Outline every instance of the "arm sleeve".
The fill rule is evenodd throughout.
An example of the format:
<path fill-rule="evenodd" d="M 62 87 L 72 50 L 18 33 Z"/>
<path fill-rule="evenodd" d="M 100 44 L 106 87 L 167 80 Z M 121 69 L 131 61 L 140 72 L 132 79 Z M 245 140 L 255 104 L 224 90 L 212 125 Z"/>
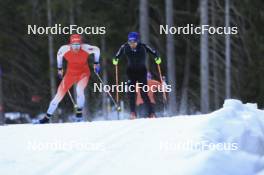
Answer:
<path fill-rule="evenodd" d="M 123 54 L 124 52 L 125 44 L 123 44 L 119 49 L 115 56 L 116 58 L 120 59 L 120 58 Z"/>
<path fill-rule="evenodd" d="M 83 44 L 82 47 L 83 50 L 90 54 L 94 54 L 94 63 L 98 63 L 100 59 L 100 49 L 96 46 L 89 45 L 87 44 Z"/>
<path fill-rule="evenodd" d="M 155 57 L 159 57 L 159 54 L 156 50 L 145 44 L 144 45 L 145 49 L 146 47 L 147 52 L 148 52 L 155 56 Z"/>
<path fill-rule="evenodd" d="M 60 69 L 62 68 L 63 64 L 63 58 L 64 54 L 70 50 L 70 47 L 67 45 L 65 45 L 59 48 L 61 49 L 58 50 L 57 57 L 57 68 Z"/>

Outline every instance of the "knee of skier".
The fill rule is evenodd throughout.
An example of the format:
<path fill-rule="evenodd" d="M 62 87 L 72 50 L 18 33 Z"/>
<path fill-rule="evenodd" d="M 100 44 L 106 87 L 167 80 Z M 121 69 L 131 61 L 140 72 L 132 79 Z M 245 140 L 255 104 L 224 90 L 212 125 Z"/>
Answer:
<path fill-rule="evenodd" d="M 141 91 L 140 92 L 140 93 L 144 102 L 147 103 L 145 102 L 150 103 L 150 100 L 148 95 L 147 92 Z"/>

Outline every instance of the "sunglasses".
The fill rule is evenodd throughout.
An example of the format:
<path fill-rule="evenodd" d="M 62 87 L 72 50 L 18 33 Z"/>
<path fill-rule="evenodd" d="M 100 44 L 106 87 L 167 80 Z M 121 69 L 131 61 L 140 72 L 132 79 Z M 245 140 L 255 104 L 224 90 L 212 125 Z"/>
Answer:
<path fill-rule="evenodd" d="M 74 43 L 70 45 L 74 46 L 80 46 L 80 44 L 78 43 Z"/>
<path fill-rule="evenodd" d="M 75 44 L 71 44 L 71 48 L 74 49 L 80 49 L 81 45 L 78 43 L 73 43 Z"/>
<path fill-rule="evenodd" d="M 138 42 L 135 40 L 130 40 L 129 39 L 128 44 L 134 44 Z"/>

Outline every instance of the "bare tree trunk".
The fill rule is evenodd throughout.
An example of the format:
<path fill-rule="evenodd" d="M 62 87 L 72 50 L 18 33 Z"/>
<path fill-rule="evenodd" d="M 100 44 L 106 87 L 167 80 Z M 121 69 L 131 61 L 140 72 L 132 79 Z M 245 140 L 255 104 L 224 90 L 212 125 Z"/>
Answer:
<path fill-rule="evenodd" d="M 74 11 L 74 1 L 72 0 L 70 0 L 69 14 L 70 15 L 69 18 L 70 24 L 75 24 Z"/>
<path fill-rule="evenodd" d="M 168 104 L 168 111 L 169 115 L 171 115 L 176 114 L 177 110 L 176 95 L 176 69 L 175 65 L 176 63 L 175 59 L 174 46 L 174 39 L 172 34 L 168 34 L 167 37 L 166 44 L 167 62 L 167 68 L 168 84 L 172 86 L 172 90 L 170 93 Z M 169 27 L 173 26 L 173 0 L 167 0 L 165 1 L 166 15 L 166 23 Z"/>
<path fill-rule="evenodd" d="M 186 55 L 185 62 L 184 71 L 184 75 L 182 87 L 181 93 L 182 91 L 181 97 L 180 110 L 180 114 L 187 114 L 188 110 L 188 94 L 189 84 L 190 68 L 190 61 L 191 53 L 190 55 L 191 50 L 191 46 L 190 41 L 188 38 L 187 43 Z"/>
<path fill-rule="evenodd" d="M 69 21 L 71 25 L 74 25 L 75 23 L 74 9 L 74 5 L 75 5 L 73 0 L 69 0 L 70 7 L 69 10 Z M 76 102 L 77 100 L 77 95 L 76 88 L 76 84 L 74 84 L 73 87 L 73 95 Z"/>
<path fill-rule="evenodd" d="M 106 93 L 102 93 L 102 105 L 103 113 L 105 117 L 105 120 L 109 119 L 108 118 L 107 101 L 107 95 Z M 104 68 L 102 74 L 103 72 L 103 81 L 107 84 L 108 84 L 107 71 L 106 67 L 107 65 L 107 60 L 103 58 L 102 61 L 102 67 Z M 106 51 L 106 46 L 105 37 L 104 34 L 101 38 L 101 53 L 105 53 Z"/>
<path fill-rule="evenodd" d="M 212 38 L 212 45 L 213 53 L 212 51 L 213 63 L 213 78 L 214 94 L 214 108 L 217 109 L 218 109 L 220 105 L 219 98 L 219 89 L 218 72 L 218 63 L 217 54 L 216 39 L 216 35 L 213 35 Z M 216 17 L 215 13 L 216 13 L 215 5 L 215 1 L 212 1 L 212 24 L 215 28 L 216 24 Z"/>
<path fill-rule="evenodd" d="M 146 44 L 149 44 L 149 15 L 148 4 L 148 0 L 140 0 L 139 5 L 139 31 L 140 33 L 141 41 Z M 146 59 L 146 62 L 148 68 L 149 66 L 149 59 Z"/>
<path fill-rule="evenodd" d="M 201 98 L 200 96 L 201 100 L 201 112 L 203 113 L 207 113 L 209 110 L 209 73 L 208 54 L 208 32 L 203 33 L 205 34 L 201 34 L 200 49 L 200 64 L 201 88 L 201 94 L 200 92 Z M 208 0 L 200 0 L 200 11 L 201 9 L 200 16 L 200 20 L 201 25 L 208 25 Z"/>
<path fill-rule="evenodd" d="M 0 125 L 4 124 L 5 123 L 4 112 L 3 101 L 3 97 L 2 82 L 2 70 L 0 66 Z"/>
<path fill-rule="evenodd" d="M 139 18 L 140 25 L 139 23 L 141 40 L 141 41 L 147 44 L 149 44 L 149 19 L 148 4 L 148 0 L 140 0 L 139 15 L 140 20 Z"/>
<path fill-rule="evenodd" d="M 226 84 L 225 90 L 226 94 L 226 98 L 231 98 L 231 52 L 230 48 L 231 46 L 231 42 L 230 35 L 228 34 L 226 35 L 225 36 L 225 62 L 226 66 L 225 71 L 226 81 L 225 86 Z M 225 0 L 225 27 L 229 28 L 228 27 L 230 26 L 230 2 L 229 0 Z"/>
<path fill-rule="evenodd" d="M 50 33 L 48 36 L 49 58 L 50 70 L 50 84 L 51 96 L 53 97 L 55 95 L 56 91 L 56 83 L 54 73 L 55 73 L 55 69 L 54 52 L 53 41 L 53 37 Z M 52 18 L 51 9 L 50 0 L 47 0 L 47 12 L 48 22 L 48 26 L 52 26 Z"/>
<path fill-rule="evenodd" d="M 187 38 L 187 41 L 186 46 L 187 44 L 186 51 L 186 55 L 184 69 L 184 76 L 182 85 L 181 94 L 181 98 L 179 112 L 181 114 L 187 114 L 188 112 L 188 96 L 189 84 L 190 70 L 190 66 L 191 48 L 191 43 L 189 38 Z M 189 13 L 190 11 L 190 0 L 187 1 L 187 7 Z"/>

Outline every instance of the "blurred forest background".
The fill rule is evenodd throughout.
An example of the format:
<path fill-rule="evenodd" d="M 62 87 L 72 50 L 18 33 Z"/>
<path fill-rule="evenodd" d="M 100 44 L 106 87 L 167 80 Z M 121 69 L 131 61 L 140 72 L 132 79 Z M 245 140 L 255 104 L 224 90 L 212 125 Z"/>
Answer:
<path fill-rule="evenodd" d="M 111 62 L 112 58 L 118 49 L 127 39 L 128 31 L 140 31 L 142 41 L 149 44 L 160 52 L 163 61 L 161 68 L 168 81 L 167 83 L 173 85 L 173 91 L 169 96 L 168 110 L 170 115 L 194 113 L 198 111 L 205 113 L 221 108 L 225 98 L 235 98 L 240 99 L 244 102 L 257 102 L 260 108 L 264 108 L 264 61 L 263 57 L 264 49 L 264 36 L 263 32 L 264 20 L 264 0 L 243 0 L 239 1 L 231 0 L 98 0 L 26 0 L 22 1 L 2 0 L 0 4 L 0 64 L 1 68 L 0 79 L 0 107 L 1 115 L 5 112 L 18 112 L 27 113 L 33 116 L 45 112 L 59 82 L 56 75 L 56 53 L 60 46 L 67 43 L 69 36 L 65 35 L 27 35 L 27 25 L 50 26 L 57 24 L 64 26 L 75 24 L 79 26 L 106 26 L 106 35 L 84 35 L 85 41 L 90 44 L 100 46 L 101 52 L 102 77 L 109 84 L 115 84 L 114 67 Z M 159 35 L 159 26 L 161 25 L 179 26 L 207 24 L 214 26 L 238 26 L 238 35 Z M 87 97 L 86 111 L 91 118 L 99 111 L 107 110 L 106 103 L 107 99 L 105 94 L 93 93 L 93 82 L 99 82 L 93 74 L 86 92 Z M 72 111 L 72 105 L 67 95 L 59 107 L 63 112 L 68 113 Z M 154 75 L 154 79 L 159 79 L 157 69 L 151 56 L 149 56 L 149 69 Z M 120 81 L 126 81 L 125 70 L 126 66 L 125 62 L 121 62 L 119 68 Z M 127 94 L 121 94 L 123 99 L 127 105 Z M 162 104 L 162 95 L 159 100 Z"/>

